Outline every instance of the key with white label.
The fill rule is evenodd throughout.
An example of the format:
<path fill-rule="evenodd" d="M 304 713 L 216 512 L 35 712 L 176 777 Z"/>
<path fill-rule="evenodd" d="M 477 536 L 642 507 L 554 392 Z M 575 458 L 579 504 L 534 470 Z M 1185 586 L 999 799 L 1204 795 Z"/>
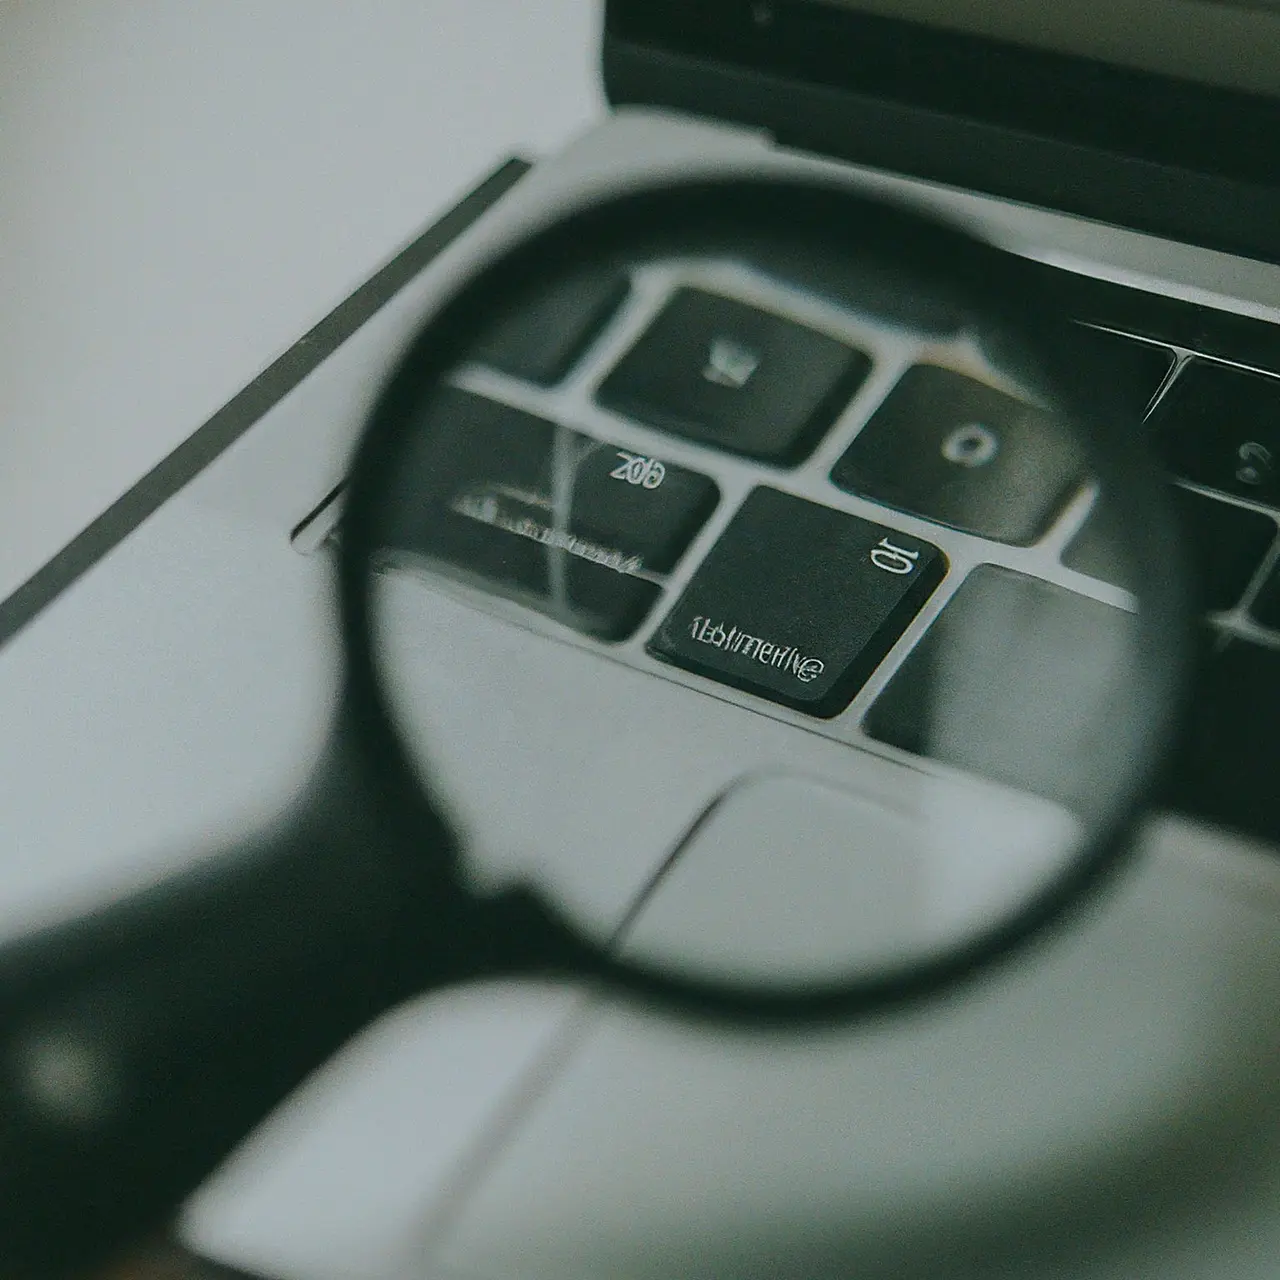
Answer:
<path fill-rule="evenodd" d="M 1150 418 L 1155 437 L 1174 473 L 1183 478 L 1240 497 L 1274 506 L 1280 505 L 1280 378 L 1199 360 L 1189 360 Z"/>
<path fill-rule="evenodd" d="M 648 644 L 649 653 L 663 660 L 821 718 L 838 715 L 883 659 L 947 571 L 945 555 L 930 543 L 861 518 L 767 488 L 752 491 Z"/>
<path fill-rule="evenodd" d="M 416 554 L 597 638 L 618 641 L 633 633 L 660 594 L 660 580 L 676 564 L 719 501 L 718 488 L 709 477 L 649 455 L 625 449 L 464 390 L 443 387 L 425 410 L 401 471 L 404 498 L 388 507 L 403 514 L 385 536 L 388 547 Z"/>

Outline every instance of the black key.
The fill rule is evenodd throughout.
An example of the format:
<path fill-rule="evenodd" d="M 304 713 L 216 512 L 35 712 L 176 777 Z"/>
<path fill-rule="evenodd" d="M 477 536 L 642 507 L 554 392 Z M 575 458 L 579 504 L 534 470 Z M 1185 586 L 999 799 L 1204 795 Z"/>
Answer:
<path fill-rule="evenodd" d="M 1236 495 L 1266 502 L 1280 502 L 1280 379 L 1192 359 L 1184 368 L 1151 417 L 1154 429 L 1171 468 L 1183 478 Z"/>
<path fill-rule="evenodd" d="M 1235 639 L 1217 654 L 1208 643 L 1193 701 L 1164 790 L 1163 803 L 1177 811 L 1235 828 L 1268 842 L 1280 842 L 1280 664 L 1280 652 Z"/>
<path fill-rule="evenodd" d="M 603 539 L 625 537 L 628 547 L 641 557 L 646 572 L 669 572 L 718 503 L 718 490 L 713 481 L 701 474 L 663 462 L 656 458 L 600 443 L 583 453 L 577 466 L 573 495 L 573 529 Z"/>
<path fill-rule="evenodd" d="M 1270 547 L 1276 532 L 1275 523 L 1268 517 L 1174 485 L 1173 498 L 1180 521 L 1198 609 L 1203 612 L 1222 611 L 1235 607 Z M 1122 530 L 1106 531 L 1106 512 L 1100 511 L 1091 517 L 1063 555 L 1065 566 L 1121 586 L 1122 569 L 1115 554 Z"/>
<path fill-rule="evenodd" d="M 489 330 L 475 352 L 476 360 L 517 378 L 549 386 L 562 380 L 620 305 L 630 289 L 628 278 L 622 271 L 594 271 L 573 276 L 539 293 L 528 305 Z"/>
<path fill-rule="evenodd" d="M 872 706 L 864 726 L 878 741 L 1071 805 L 1089 797 L 1099 759 L 1097 739 L 1121 678 L 1109 679 L 1102 655 L 1119 653 L 1127 644 L 1133 625 L 1131 615 L 1048 582 L 1001 567 L 986 565 L 974 569 Z"/>
<path fill-rule="evenodd" d="M 669 662 L 816 716 L 829 717 L 840 711 L 876 667 L 947 570 L 944 554 L 931 544 L 865 520 L 765 488 L 757 488 L 748 497 L 650 642 L 648 651 Z"/>
<path fill-rule="evenodd" d="M 1134 590 L 1141 585 L 1132 581 L 1133 565 L 1125 555 L 1124 530 L 1116 514 L 1116 508 L 1100 497 L 1083 525 L 1068 545 L 1062 557 L 1063 564 L 1068 568 L 1106 582 Z"/>
<path fill-rule="evenodd" d="M 802 244 L 789 236 L 780 241 L 769 241 L 756 237 L 725 244 L 725 252 L 786 287 L 800 288 L 836 305 L 896 327 L 910 329 L 916 336 L 942 339 L 957 336 L 972 319 L 958 303 L 935 290 L 904 289 L 901 270 L 854 257 L 819 241 Z"/>
<path fill-rule="evenodd" d="M 1258 623 L 1269 628 L 1280 630 L 1280 567 L 1273 569 L 1254 602 L 1251 612 Z"/>
<path fill-rule="evenodd" d="M 742 303 L 692 289 L 680 289 L 606 380 L 599 391 L 599 401 L 610 409 L 676 435 L 761 460 L 790 465 L 806 457 L 865 378 L 871 364 L 867 355 L 811 328 Z"/>
<path fill-rule="evenodd" d="M 671 567 L 715 506 L 718 492 L 710 479 L 656 458 L 620 457 L 619 450 L 553 423 L 457 389 L 442 389 L 426 413 L 398 481 L 402 493 L 387 509 L 399 513 L 383 536 L 384 544 L 423 555 L 504 591 L 515 598 L 589 634 L 619 640 L 632 632 L 655 602 L 660 589 L 649 577 Z"/>
<path fill-rule="evenodd" d="M 1086 363 L 1091 382 L 1101 382 L 1119 413 L 1134 423 L 1140 422 L 1173 365 L 1175 355 L 1171 349 L 1104 330 L 1077 325 L 1072 344 L 1078 343 L 1078 358 Z"/>
<path fill-rule="evenodd" d="M 1083 458 L 1072 436 L 1042 411 L 962 374 L 923 364 L 907 371 L 834 467 L 830 477 L 837 486 L 937 522 L 1003 542 L 1024 545 L 1035 541 L 1083 480 Z"/>
<path fill-rule="evenodd" d="M 546 472 L 554 431 L 553 424 L 457 389 L 441 388 L 417 422 L 395 476 L 395 485 L 383 511 L 379 539 L 385 547 L 420 553 L 526 595 L 545 596 L 548 588 L 547 556 L 538 541 L 503 532 L 495 522 L 500 518 L 514 525 L 521 517 L 538 518 L 548 489 Z"/>
<path fill-rule="evenodd" d="M 1181 521 L 1185 547 L 1194 577 L 1199 606 L 1202 611 L 1220 611 L 1230 609 L 1237 604 L 1269 549 L 1276 533 L 1276 524 L 1264 515 L 1177 487 L 1175 491 L 1177 509 Z"/>

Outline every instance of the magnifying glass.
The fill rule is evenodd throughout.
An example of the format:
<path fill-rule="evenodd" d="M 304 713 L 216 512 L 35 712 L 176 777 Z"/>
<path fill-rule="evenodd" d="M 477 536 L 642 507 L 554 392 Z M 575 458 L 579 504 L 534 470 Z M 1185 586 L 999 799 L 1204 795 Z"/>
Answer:
<path fill-rule="evenodd" d="M 1189 626 L 1173 518 L 1159 469 L 1110 406 L 1115 391 L 1093 348 L 1055 314 L 1026 263 L 908 210 L 820 183 L 729 178 L 633 190 L 573 210 L 483 265 L 434 315 L 387 384 L 355 457 L 335 547 L 347 670 L 330 746 L 308 793 L 278 827 L 138 898 L 31 938 L 0 953 L 0 1254 L 20 1273 L 88 1263 L 159 1223 L 292 1087 L 368 1021 L 408 996 L 476 977 L 534 975 L 590 980 L 682 1015 L 769 1026 L 883 1014 L 980 974 L 1064 918 L 1119 860 L 1155 782 L 1182 698 Z"/>

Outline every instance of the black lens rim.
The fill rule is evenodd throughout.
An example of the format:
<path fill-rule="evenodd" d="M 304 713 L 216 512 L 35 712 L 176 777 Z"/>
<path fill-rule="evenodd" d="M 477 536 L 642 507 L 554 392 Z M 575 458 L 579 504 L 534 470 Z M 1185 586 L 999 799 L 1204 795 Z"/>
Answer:
<path fill-rule="evenodd" d="M 1177 523 L 1159 467 L 1081 362 L 1072 359 L 1073 326 L 1057 314 L 1031 264 L 900 203 L 869 197 L 833 180 L 734 176 L 662 180 L 587 201 L 485 258 L 438 307 L 408 348 L 375 405 L 351 468 L 340 543 L 338 582 L 345 655 L 344 728 L 403 807 L 402 820 L 432 834 L 423 844 L 450 861 L 440 872 L 457 877 L 456 846 L 438 839 L 442 818 L 423 791 L 388 705 L 372 647 L 370 555 L 376 544 L 379 499 L 395 461 L 397 441 L 424 394 L 466 355 L 495 311 L 553 279 L 582 258 L 687 247 L 694 238 L 775 233 L 779 225 L 902 264 L 987 321 L 1025 355 L 1025 380 L 1069 412 L 1103 475 L 1124 474 L 1135 520 L 1125 523 L 1136 562 L 1146 569 L 1135 643 L 1147 661 L 1131 694 L 1142 726 L 1132 763 L 1133 791 L 1113 805 L 1078 858 L 1017 914 L 965 943 L 917 963 L 822 986 L 769 990 L 710 983 L 626 961 L 583 934 L 553 906 L 532 893 L 545 926 L 526 935 L 541 938 L 540 952 L 512 957 L 512 971 L 558 971 L 601 979 L 618 989 L 684 1012 L 743 1023 L 842 1020 L 916 1002 L 984 972 L 1069 919 L 1121 864 L 1156 788 L 1183 713 L 1189 681 L 1192 623 Z"/>

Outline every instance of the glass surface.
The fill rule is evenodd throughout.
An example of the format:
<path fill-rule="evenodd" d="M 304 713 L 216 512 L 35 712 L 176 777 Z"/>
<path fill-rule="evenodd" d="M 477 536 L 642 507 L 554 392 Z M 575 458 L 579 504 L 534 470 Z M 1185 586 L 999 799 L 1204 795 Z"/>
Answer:
<path fill-rule="evenodd" d="M 1073 875 L 1132 795 L 1145 753 L 1144 676 L 1163 656 L 1141 629 L 1148 572 L 1131 532 L 1146 518 L 1115 468 L 981 307 L 847 243 L 826 245 L 779 230 L 764 242 L 678 245 L 565 266 L 577 278 L 620 272 L 625 286 L 583 292 L 583 315 L 572 314 L 574 292 L 553 283 L 503 308 L 442 382 L 421 387 L 397 441 L 374 565 L 372 645 L 396 729 L 422 781 L 459 821 L 471 880 L 484 888 L 526 884 L 615 955 L 690 979 L 784 989 L 870 981 L 957 954 L 1021 916 Z M 546 348 L 551 314 L 574 350 L 553 380 L 516 373 L 533 325 Z M 1106 575 L 1066 568 L 1063 552 L 1088 527 Z M 1107 518 L 1090 523 L 1104 488 Z"/>

